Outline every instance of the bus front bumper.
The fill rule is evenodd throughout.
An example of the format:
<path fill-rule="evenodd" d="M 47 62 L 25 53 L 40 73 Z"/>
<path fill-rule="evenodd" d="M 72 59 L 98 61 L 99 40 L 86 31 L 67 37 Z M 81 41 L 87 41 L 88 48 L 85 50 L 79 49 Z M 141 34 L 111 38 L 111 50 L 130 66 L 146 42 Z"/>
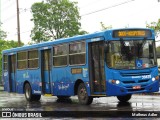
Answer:
<path fill-rule="evenodd" d="M 154 82 L 152 83 L 151 83 L 142 89 L 143 88 L 139 89 L 129 89 L 123 86 L 118 86 L 120 85 L 113 84 L 109 82 L 107 82 L 107 93 L 106 91 L 107 96 L 118 96 L 130 94 L 144 93 L 148 93 L 155 92 L 159 91 L 159 81 L 158 80 Z"/>

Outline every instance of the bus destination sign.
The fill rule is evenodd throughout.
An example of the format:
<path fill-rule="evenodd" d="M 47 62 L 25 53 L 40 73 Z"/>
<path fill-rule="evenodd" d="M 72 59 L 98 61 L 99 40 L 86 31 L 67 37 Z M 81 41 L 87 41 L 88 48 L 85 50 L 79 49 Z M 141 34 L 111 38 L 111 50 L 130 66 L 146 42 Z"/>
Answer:
<path fill-rule="evenodd" d="M 117 30 L 113 31 L 113 37 L 115 38 L 128 37 L 151 37 L 151 31 L 149 30 L 137 30 L 133 29 L 135 30 Z"/>

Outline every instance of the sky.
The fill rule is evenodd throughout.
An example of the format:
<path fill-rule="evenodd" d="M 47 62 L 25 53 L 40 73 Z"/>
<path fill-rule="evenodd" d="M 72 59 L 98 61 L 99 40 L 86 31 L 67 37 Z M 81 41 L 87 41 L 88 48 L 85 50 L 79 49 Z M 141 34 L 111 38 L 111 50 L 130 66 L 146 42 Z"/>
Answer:
<path fill-rule="evenodd" d="M 149 23 L 154 21 L 157 22 L 160 17 L 159 10 L 160 12 L 160 2 L 157 1 L 159 0 L 71 0 L 78 2 L 78 4 L 79 12 L 81 16 L 81 21 L 80 19 L 82 29 L 90 33 L 101 31 L 101 27 L 100 22 L 102 22 L 107 26 L 112 26 L 112 28 L 119 28 L 130 27 L 128 28 L 135 27 L 133 28 L 138 27 L 143 28 L 141 27 L 146 27 L 146 23 Z M 2 23 L 2 30 L 6 31 L 7 33 L 7 40 L 17 40 L 17 29 L 16 4 L 16 0 L 0 0 L 1 4 L 0 5 L 0 19 Z M 20 21 L 20 25 L 21 41 L 25 43 L 26 44 L 31 41 L 31 36 L 30 38 L 31 31 L 34 26 L 33 22 L 31 21 L 32 17 L 32 15 L 30 9 L 33 3 L 37 2 L 41 2 L 43 0 L 19 0 Z M 157 40 L 160 40 L 160 37 L 158 37 Z"/>

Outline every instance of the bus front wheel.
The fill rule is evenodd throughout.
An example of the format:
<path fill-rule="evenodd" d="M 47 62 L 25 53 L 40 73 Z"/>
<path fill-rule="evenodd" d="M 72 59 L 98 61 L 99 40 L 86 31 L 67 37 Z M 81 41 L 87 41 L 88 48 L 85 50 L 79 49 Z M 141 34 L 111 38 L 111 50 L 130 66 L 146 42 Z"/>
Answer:
<path fill-rule="evenodd" d="M 117 99 L 121 102 L 126 102 L 131 99 L 131 95 L 132 96 L 130 93 L 129 95 L 119 96 L 117 96 Z"/>
<path fill-rule="evenodd" d="M 27 101 L 39 101 L 41 97 L 41 95 L 34 95 L 32 94 L 32 90 L 30 85 L 31 84 L 27 83 L 26 82 L 24 90 L 25 92 L 25 97 Z"/>
<path fill-rule="evenodd" d="M 79 103 L 81 104 L 88 105 L 92 103 L 93 99 L 93 97 L 88 96 L 86 88 L 84 83 L 80 83 L 80 85 L 78 87 L 78 95 Z"/>

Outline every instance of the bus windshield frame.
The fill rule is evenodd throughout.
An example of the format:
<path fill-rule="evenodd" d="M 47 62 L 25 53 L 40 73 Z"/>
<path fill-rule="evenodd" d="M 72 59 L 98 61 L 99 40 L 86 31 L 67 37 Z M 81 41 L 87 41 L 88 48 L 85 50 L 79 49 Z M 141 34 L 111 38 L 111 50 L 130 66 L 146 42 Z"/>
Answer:
<path fill-rule="evenodd" d="M 105 52 L 106 60 L 106 64 L 109 68 L 118 69 L 142 69 L 154 67 L 157 65 L 156 59 L 155 46 L 155 42 L 156 41 L 147 39 L 135 40 L 125 40 L 119 39 L 121 40 L 117 40 L 107 41 L 105 46 L 106 46 Z"/>

